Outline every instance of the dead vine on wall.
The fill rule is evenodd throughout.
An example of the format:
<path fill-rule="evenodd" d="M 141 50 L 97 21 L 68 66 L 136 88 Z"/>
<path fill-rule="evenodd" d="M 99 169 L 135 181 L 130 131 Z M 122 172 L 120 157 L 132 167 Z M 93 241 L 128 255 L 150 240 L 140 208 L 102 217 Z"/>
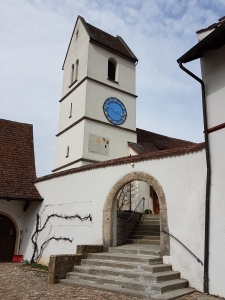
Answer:
<path fill-rule="evenodd" d="M 31 259 L 31 263 L 36 262 L 40 259 L 44 250 L 52 239 L 58 241 L 63 240 L 72 243 L 73 240 L 69 238 L 65 237 L 58 237 L 52 236 L 52 237 L 47 237 L 40 247 L 39 251 L 38 246 L 37 240 L 38 240 L 39 233 L 43 231 L 51 218 L 59 218 L 69 220 L 75 219 L 79 219 L 82 221 L 86 221 L 88 220 L 92 222 L 92 218 L 91 214 L 87 215 L 88 216 L 82 217 L 77 214 L 69 216 L 56 214 L 52 214 L 48 216 L 43 226 L 41 226 L 41 221 L 40 216 L 38 213 L 36 216 L 36 224 L 35 231 L 32 236 L 31 240 L 33 244 L 33 254 Z M 48 236 L 49 236 L 50 232 L 51 232 L 52 226 L 50 226 L 50 230 Z"/>

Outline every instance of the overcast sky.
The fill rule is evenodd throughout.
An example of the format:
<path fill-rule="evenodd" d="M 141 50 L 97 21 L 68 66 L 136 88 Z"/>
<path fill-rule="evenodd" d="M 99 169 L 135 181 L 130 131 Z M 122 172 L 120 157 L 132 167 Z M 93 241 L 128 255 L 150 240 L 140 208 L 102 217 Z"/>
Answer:
<path fill-rule="evenodd" d="M 180 69 L 176 61 L 181 56 L 197 43 L 197 36 L 196 31 L 216 22 L 221 17 L 225 15 L 225 0 L 219 0 L 95 0 L 0 0 L 0 38 L 1 44 L 0 67 L 0 118 L 21 122 L 33 124 L 34 128 L 34 140 L 37 176 L 41 176 L 50 173 L 54 166 L 54 158 L 59 115 L 59 101 L 61 97 L 62 77 L 62 66 L 71 35 L 78 15 L 83 16 L 87 22 L 115 36 L 120 34 L 139 59 L 137 67 L 136 81 L 137 107 L 137 127 L 169 136 L 197 142 L 203 141 L 203 130 L 200 85 Z M 200 77 L 200 62 L 196 61 L 185 65 Z"/>

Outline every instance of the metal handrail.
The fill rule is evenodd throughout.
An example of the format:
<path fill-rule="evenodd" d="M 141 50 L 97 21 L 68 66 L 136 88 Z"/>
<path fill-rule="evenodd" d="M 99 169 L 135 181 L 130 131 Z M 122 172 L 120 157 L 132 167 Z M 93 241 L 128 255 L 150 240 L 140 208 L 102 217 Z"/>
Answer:
<path fill-rule="evenodd" d="M 134 210 L 130 216 L 125 222 L 125 223 L 129 221 L 134 213 L 141 202 L 142 200 L 143 202 L 143 211 L 144 209 L 144 203 L 145 199 L 143 196 L 141 199 Z"/>
<path fill-rule="evenodd" d="M 197 262 L 202 264 L 203 266 L 203 262 L 190 250 L 178 239 L 170 233 L 164 229 L 161 230 L 161 231 L 166 234 L 172 237 L 182 245 L 189 253 L 197 259 Z"/>

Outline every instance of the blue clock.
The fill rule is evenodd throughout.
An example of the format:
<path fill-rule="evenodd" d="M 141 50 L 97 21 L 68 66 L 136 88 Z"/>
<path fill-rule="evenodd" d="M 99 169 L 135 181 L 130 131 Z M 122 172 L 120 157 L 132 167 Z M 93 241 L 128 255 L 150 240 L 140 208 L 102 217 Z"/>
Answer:
<path fill-rule="evenodd" d="M 126 109 L 124 105 L 120 100 L 115 97 L 111 97 L 106 99 L 103 105 L 103 111 L 105 115 L 109 122 L 116 125 L 120 125 L 124 123 L 127 117 L 127 113 Z"/>

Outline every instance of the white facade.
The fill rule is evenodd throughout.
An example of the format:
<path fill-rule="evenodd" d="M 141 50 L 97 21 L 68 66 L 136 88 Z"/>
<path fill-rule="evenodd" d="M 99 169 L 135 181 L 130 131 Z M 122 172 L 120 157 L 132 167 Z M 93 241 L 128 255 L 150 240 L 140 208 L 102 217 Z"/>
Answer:
<path fill-rule="evenodd" d="M 167 209 L 168 215 L 168 224 L 170 232 L 179 239 L 202 260 L 204 255 L 204 213 L 205 179 L 206 172 L 205 161 L 205 151 L 180 156 L 134 163 L 133 167 L 129 163 L 121 165 L 108 166 L 103 168 L 86 171 L 81 170 L 76 173 L 39 182 L 36 185 L 41 195 L 45 199 L 40 212 L 42 225 L 47 217 L 53 213 L 68 216 L 77 214 L 82 217 L 92 214 L 92 222 L 89 220 L 83 222 L 78 219 L 72 220 L 62 220 L 58 218 L 53 218 L 45 230 L 41 232 L 38 238 L 39 247 L 44 242 L 47 236 L 66 237 L 74 240 L 72 243 L 65 241 L 51 241 L 45 250 L 41 259 L 41 263 L 47 264 L 50 255 L 57 254 L 75 253 L 77 244 L 102 244 L 103 207 L 110 190 L 116 183 L 121 178 L 127 174 L 134 172 L 143 172 L 152 176 L 160 183 L 166 196 Z M 170 238 L 171 248 L 171 255 L 170 259 L 174 269 L 181 271 L 181 276 L 189 280 L 190 285 L 202 291 L 203 279 L 203 268 L 187 251 L 174 240 Z M 32 253 L 29 249 L 24 256 L 29 260 Z"/>
<path fill-rule="evenodd" d="M 23 254 L 25 259 L 30 260 L 34 251 L 31 237 L 36 228 L 37 214 L 40 218 L 39 228 L 44 228 L 35 238 L 39 252 L 42 245 L 51 237 L 60 238 L 60 241 L 50 240 L 40 257 L 40 262 L 47 265 L 50 255 L 76 253 L 76 246 L 82 244 L 104 244 L 103 234 L 104 228 L 104 207 L 113 187 L 119 189 L 118 182 L 131 174 L 135 176 L 140 173 L 149 176 L 159 183 L 166 201 L 160 209 L 167 210 L 168 230 L 197 256 L 202 262 L 204 258 L 206 168 L 205 151 L 189 152 L 167 157 L 148 158 L 130 163 L 127 158 L 91 167 L 87 169 L 83 166 L 93 161 L 103 161 L 125 156 L 136 155 L 135 151 L 128 147 L 127 141 L 136 143 L 135 64 L 90 42 L 89 37 L 79 17 L 78 19 L 65 61 L 62 95 L 60 106 L 59 133 L 57 139 L 55 169 L 59 171 L 81 166 L 66 175 L 59 173 L 52 177 L 46 177 L 35 184 L 40 194 L 44 199 L 43 203 L 31 203 L 27 211 L 23 213 L 24 201 L 0 201 L 0 213 L 10 217 L 16 226 L 17 236 L 15 254 Z M 224 250 L 225 246 L 225 203 L 224 199 L 225 191 L 224 153 L 225 143 L 225 129 L 223 125 L 219 130 L 211 132 L 209 136 L 212 172 L 211 185 L 209 277 L 209 292 L 225 298 L 224 272 L 225 268 Z M 225 45 L 221 48 L 207 53 L 201 59 L 202 76 L 206 89 L 208 127 L 212 128 L 225 123 L 224 119 L 225 103 L 224 99 L 225 91 L 224 77 L 225 73 Z M 184 247 L 171 237 L 170 242 L 170 255 L 163 257 L 164 262 L 171 262 L 174 270 L 180 271 L 182 277 L 188 279 L 190 286 L 203 291 L 203 267 Z M 113 95 L 122 101 L 126 107 L 128 115 L 127 121 L 118 127 L 108 123 L 103 113 L 102 106 L 105 100 Z M 146 197 L 145 208 L 153 210 L 153 201 L 150 196 L 148 183 L 139 180 L 137 200 Z M 107 76 L 107 65 L 109 58 L 113 58 L 117 63 L 116 82 L 108 81 Z M 116 245 L 116 205 L 114 205 L 112 230 L 113 234 L 113 245 Z M 207 36 L 209 32 L 199 34 L 199 40 Z M 95 139 L 104 145 L 96 148 Z M 44 223 L 50 217 L 49 222 Z"/>
<path fill-rule="evenodd" d="M 225 244 L 225 220 L 224 216 L 225 208 L 225 203 L 224 199 L 225 191 L 225 163 L 224 159 L 225 137 L 225 127 L 210 133 L 209 134 L 209 140 L 211 159 L 211 167 L 212 171 L 211 180 L 210 220 L 209 251 L 209 287 L 210 293 L 225 296 L 224 276 L 225 260 L 224 254 Z M 225 112 L 225 103 L 224 99 L 225 91 L 225 85 L 224 81 L 225 71 L 225 45 L 219 49 L 205 53 L 203 58 L 201 58 L 201 62 L 202 78 L 205 83 L 208 125 L 209 129 L 225 123 L 224 110 Z"/>
<path fill-rule="evenodd" d="M 90 42 L 90 38 L 86 30 L 79 17 L 77 21 L 71 40 L 63 67 L 64 71 L 62 94 L 62 98 L 60 101 L 60 112 L 55 159 L 54 171 L 58 171 L 80 166 L 97 161 L 116 158 L 123 156 L 127 156 L 129 151 L 127 141 L 136 143 L 136 107 L 135 84 L 135 62 L 118 55 L 108 50 Z M 112 125 L 106 118 L 103 111 L 103 105 L 105 100 L 110 97 L 115 97 L 123 102 L 127 111 L 127 117 L 125 122 L 120 125 Z M 89 151 L 89 134 L 93 134 L 101 139 L 106 138 L 110 140 L 108 148 L 109 152 L 107 156 Z M 116 76 L 115 81 L 108 79 L 108 60 L 112 58 L 116 66 Z"/>

